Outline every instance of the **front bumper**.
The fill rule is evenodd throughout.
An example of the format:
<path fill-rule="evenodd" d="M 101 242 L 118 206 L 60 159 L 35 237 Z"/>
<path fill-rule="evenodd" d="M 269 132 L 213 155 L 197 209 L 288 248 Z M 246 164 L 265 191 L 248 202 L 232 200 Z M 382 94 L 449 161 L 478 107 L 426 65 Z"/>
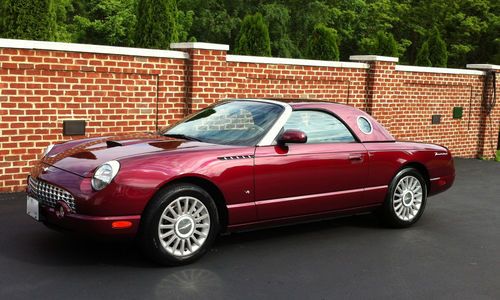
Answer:
<path fill-rule="evenodd" d="M 34 166 L 28 179 L 27 194 L 39 202 L 39 209 L 40 221 L 44 222 L 48 227 L 92 235 L 128 237 L 136 236 L 139 227 L 141 214 L 152 190 L 138 191 L 126 186 L 112 182 L 109 187 L 99 192 L 93 191 L 90 182 L 90 178 L 80 176 L 55 167 L 40 163 Z"/>
<path fill-rule="evenodd" d="M 39 219 L 44 223 L 51 228 L 82 233 L 87 235 L 102 236 L 133 237 L 137 234 L 141 215 L 120 215 L 116 216 L 98 215 L 90 215 L 78 208 L 87 204 L 83 201 L 74 197 L 68 190 L 39 178 L 34 178 L 31 176 L 28 177 L 27 195 L 38 201 Z M 79 186 L 83 180 L 75 175 L 61 173 L 64 171 L 57 171 L 64 175 L 59 177 L 69 179 L 66 185 L 70 187 L 73 185 Z M 73 188 L 73 191 L 78 191 L 78 189 Z"/>
<path fill-rule="evenodd" d="M 135 237 L 138 231 L 141 215 L 123 216 L 91 216 L 72 213 L 70 212 L 66 213 L 62 216 L 58 213 L 57 209 L 45 206 L 40 206 L 40 220 L 51 227 L 55 227 L 88 235 L 103 236 L 128 237 Z M 121 227 L 117 228 L 116 224 L 127 224 L 127 227 Z"/>

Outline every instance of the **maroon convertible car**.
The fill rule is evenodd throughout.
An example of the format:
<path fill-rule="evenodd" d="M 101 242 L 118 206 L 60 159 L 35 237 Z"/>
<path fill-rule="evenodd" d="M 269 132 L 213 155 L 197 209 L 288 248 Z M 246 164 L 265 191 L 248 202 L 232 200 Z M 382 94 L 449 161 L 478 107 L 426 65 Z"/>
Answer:
<path fill-rule="evenodd" d="M 318 102 L 287 103 L 269 100 L 240 99 L 223 101 L 188 117 L 159 134 L 149 134 L 92 138 L 70 141 L 48 147 L 28 178 L 27 197 L 27 211 L 29 215 L 51 227 L 102 235 L 136 237 L 146 254 L 157 262 L 168 265 L 188 263 L 203 255 L 221 231 L 230 231 L 316 219 L 335 215 L 374 211 L 391 227 L 407 227 L 416 222 L 423 213 L 427 197 L 448 189 L 453 183 L 455 174 L 452 156 L 446 148 L 436 145 L 397 141 L 367 113 L 347 105 Z"/>

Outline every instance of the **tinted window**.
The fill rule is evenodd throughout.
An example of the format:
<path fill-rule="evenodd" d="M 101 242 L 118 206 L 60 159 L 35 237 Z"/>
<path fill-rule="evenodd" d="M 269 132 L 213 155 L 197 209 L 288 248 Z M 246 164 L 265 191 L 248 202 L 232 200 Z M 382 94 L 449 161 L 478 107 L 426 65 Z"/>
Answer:
<path fill-rule="evenodd" d="M 305 132 L 308 138 L 307 143 L 324 143 L 347 142 L 354 142 L 355 139 L 345 125 L 335 117 L 327 113 L 316 111 L 303 110 L 299 111 L 293 111 L 291 116 L 284 127 L 285 130 L 290 129 L 297 129 Z"/>
<path fill-rule="evenodd" d="M 219 144 L 234 145 L 243 145 L 247 146 L 254 145 L 259 142 L 279 117 L 283 111 L 283 107 L 275 104 L 252 101 L 231 101 L 207 108 L 196 114 L 188 117 L 164 133 L 166 135 L 183 135 L 187 137 L 194 138 L 204 142 Z"/>

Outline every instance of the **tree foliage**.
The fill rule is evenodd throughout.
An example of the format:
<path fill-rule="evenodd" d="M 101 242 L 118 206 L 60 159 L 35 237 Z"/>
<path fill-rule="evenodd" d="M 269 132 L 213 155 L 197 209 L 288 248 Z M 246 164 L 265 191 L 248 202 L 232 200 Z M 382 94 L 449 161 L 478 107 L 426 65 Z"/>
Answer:
<path fill-rule="evenodd" d="M 275 56 L 300 58 L 307 56 L 308 42 L 317 23 L 335 30 L 341 59 L 348 60 L 351 54 L 387 54 L 398 56 L 401 62 L 407 64 L 415 63 L 424 43 L 428 40 L 429 56 L 432 65 L 445 65 L 462 67 L 467 63 L 487 63 L 500 64 L 500 1 L 496 0 L 315 0 L 308 1 L 296 0 L 112 0 L 0 0 L 0 35 L 4 37 L 146 47 L 167 48 L 172 41 L 195 41 L 229 44 L 232 52 L 238 48 L 244 16 L 261 13 L 269 31 L 271 54 Z M 439 40 L 444 42 L 448 59 L 444 64 L 443 45 Z M 435 27 L 440 36 L 435 41 L 429 40 L 434 35 Z M 440 52 L 440 59 L 432 56 Z"/>
<path fill-rule="evenodd" d="M 2 2 L 0 15 L 1 19 L 1 36 L 5 38 L 12 38 L 32 40 L 54 40 L 56 36 L 56 30 L 57 26 L 55 5 L 53 0 L 3 0 Z"/>
<path fill-rule="evenodd" d="M 135 44 L 139 47 L 163 49 L 168 49 L 171 42 L 178 42 L 178 37 L 176 21 L 177 17 L 177 9 L 175 0 L 138 0 L 137 7 L 137 22 L 135 36 Z"/>
<path fill-rule="evenodd" d="M 308 41 L 308 46 L 306 50 L 306 54 L 308 58 L 314 59 L 325 60 L 339 60 L 339 50 L 337 42 L 337 35 L 335 30 L 327 27 L 323 24 L 319 23 L 314 28 L 312 32 Z"/>
<path fill-rule="evenodd" d="M 253 15 L 247 15 L 244 19 L 242 23 L 235 52 L 239 54 L 246 55 L 267 56 L 271 56 L 271 50 L 269 33 L 268 28 L 265 22 L 261 13 L 257 13 Z"/>
<path fill-rule="evenodd" d="M 448 55 L 445 42 L 442 39 L 438 30 L 435 26 L 431 32 L 429 37 L 427 41 L 429 49 L 429 59 L 434 67 L 447 67 Z"/>
<path fill-rule="evenodd" d="M 194 37 L 196 40 L 201 42 L 220 43 L 229 44 L 233 50 L 241 23 L 241 19 L 236 12 L 232 12 L 230 6 L 226 5 L 224 1 L 216 0 L 179 0 L 178 5 L 179 11 L 187 12 L 191 11 L 193 12 L 191 25 L 188 31 L 189 38 Z"/>
<path fill-rule="evenodd" d="M 394 37 L 391 33 L 387 33 L 383 31 L 378 31 L 373 38 L 365 38 L 361 40 L 360 49 L 362 53 L 366 53 L 385 56 L 399 57 L 400 53 L 400 49 Z"/>
<path fill-rule="evenodd" d="M 269 35 L 270 39 L 272 56 L 279 57 L 292 57 L 300 55 L 300 53 L 288 34 L 288 30 L 290 21 L 290 16 L 288 8 L 281 4 L 272 3 L 268 4 L 262 5 L 260 10 L 262 11 L 264 19 L 269 29 Z"/>
<path fill-rule="evenodd" d="M 103 44 L 121 46 L 132 46 L 134 38 L 133 34 L 136 26 L 135 5 L 134 0 L 92 0 L 88 2 L 89 4 L 89 9 L 87 14 L 82 16 L 80 15 L 74 17 L 74 21 L 77 27 L 78 31 L 76 31 L 77 39 L 81 42 L 95 44 Z"/>
<path fill-rule="evenodd" d="M 422 66 L 432 67 L 432 63 L 429 58 L 429 45 L 428 41 L 425 41 L 422 45 L 417 54 L 415 62 L 415 65 Z"/>

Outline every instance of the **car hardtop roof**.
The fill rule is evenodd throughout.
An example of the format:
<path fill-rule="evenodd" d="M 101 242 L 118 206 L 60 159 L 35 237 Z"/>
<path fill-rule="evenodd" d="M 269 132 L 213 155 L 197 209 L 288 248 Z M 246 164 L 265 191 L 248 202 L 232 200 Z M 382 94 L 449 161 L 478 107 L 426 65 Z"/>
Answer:
<path fill-rule="evenodd" d="M 299 98 L 295 99 L 271 98 L 238 98 L 236 99 L 227 99 L 230 100 L 253 101 L 260 102 L 258 101 L 265 102 L 276 103 L 276 102 L 280 103 L 287 104 L 294 108 L 307 107 L 317 106 L 318 108 L 323 107 L 340 107 L 355 108 L 348 104 L 315 99 L 303 99 Z"/>
<path fill-rule="evenodd" d="M 352 105 L 342 103 L 328 102 L 320 100 L 300 99 L 293 100 L 280 101 L 291 106 L 293 110 L 306 109 L 316 109 L 329 111 L 337 116 L 347 124 L 362 142 L 391 142 L 395 141 L 394 137 L 377 121 L 370 115 L 361 109 L 357 108 Z M 372 128 L 371 132 L 367 134 L 361 131 L 358 122 L 359 117 L 367 120 Z"/>
<path fill-rule="evenodd" d="M 318 100 L 304 99 L 281 99 L 259 98 L 261 99 L 250 98 L 246 99 L 242 98 L 236 99 L 226 99 L 230 101 L 235 100 L 235 101 L 242 100 L 279 104 L 294 110 L 303 109 L 316 109 L 329 111 L 329 112 L 334 114 L 347 124 L 356 135 L 361 142 L 394 142 L 395 140 L 393 136 L 378 122 L 370 115 L 366 112 L 349 104 L 345 104 Z M 372 130 L 368 133 L 362 132 L 357 120 L 362 118 L 368 121 Z"/>

